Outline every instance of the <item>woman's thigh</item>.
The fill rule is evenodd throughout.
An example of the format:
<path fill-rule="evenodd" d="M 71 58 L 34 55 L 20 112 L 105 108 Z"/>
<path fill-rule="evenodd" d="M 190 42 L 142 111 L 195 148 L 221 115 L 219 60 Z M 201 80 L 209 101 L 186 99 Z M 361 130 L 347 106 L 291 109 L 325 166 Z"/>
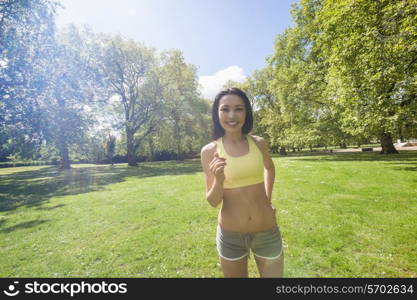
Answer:
<path fill-rule="evenodd" d="M 258 257 L 254 255 L 258 270 L 261 277 L 270 277 L 279 278 L 283 277 L 284 265 L 284 252 L 282 252 L 280 256 L 278 258 L 274 259 L 267 259 Z"/>
<path fill-rule="evenodd" d="M 235 261 L 231 261 L 220 257 L 221 266 L 223 271 L 224 277 L 228 278 L 233 277 L 248 277 L 248 257 L 246 256 L 241 259 Z"/>

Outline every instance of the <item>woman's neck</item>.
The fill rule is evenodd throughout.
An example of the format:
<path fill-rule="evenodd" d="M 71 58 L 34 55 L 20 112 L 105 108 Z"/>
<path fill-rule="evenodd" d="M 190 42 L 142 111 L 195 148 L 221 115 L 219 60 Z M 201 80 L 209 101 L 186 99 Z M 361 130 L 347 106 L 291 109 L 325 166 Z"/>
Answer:
<path fill-rule="evenodd" d="M 235 133 L 225 132 L 225 134 L 223 137 L 223 141 L 227 141 L 227 143 L 236 144 L 245 141 L 245 136 L 240 132 Z"/>

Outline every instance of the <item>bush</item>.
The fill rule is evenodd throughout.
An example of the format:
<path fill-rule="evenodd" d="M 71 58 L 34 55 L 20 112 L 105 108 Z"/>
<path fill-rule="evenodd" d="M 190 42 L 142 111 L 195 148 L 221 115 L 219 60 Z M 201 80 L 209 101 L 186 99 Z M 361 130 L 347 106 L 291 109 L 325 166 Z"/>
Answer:
<path fill-rule="evenodd" d="M 164 150 L 163 151 L 159 151 L 154 153 L 154 161 L 160 161 L 175 160 L 177 157 L 176 153 L 170 151 Z"/>
<path fill-rule="evenodd" d="M 125 155 L 121 156 L 123 155 L 115 155 L 113 158 L 113 163 L 127 163 L 127 157 Z"/>

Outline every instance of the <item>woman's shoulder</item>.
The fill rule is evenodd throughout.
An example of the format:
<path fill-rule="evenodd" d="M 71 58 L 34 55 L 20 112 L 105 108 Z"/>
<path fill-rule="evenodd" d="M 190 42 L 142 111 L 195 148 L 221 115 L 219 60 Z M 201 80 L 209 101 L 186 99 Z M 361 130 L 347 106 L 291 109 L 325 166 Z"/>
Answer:
<path fill-rule="evenodd" d="M 248 135 L 252 137 L 255 143 L 258 147 L 263 152 L 266 150 L 264 149 L 268 149 L 267 143 L 263 137 L 254 135 Z"/>
<path fill-rule="evenodd" d="M 217 146 L 216 141 L 213 141 L 205 145 L 201 148 L 201 152 L 202 154 L 207 152 L 208 153 L 214 153 L 216 150 Z"/>
<path fill-rule="evenodd" d="M 264 142 L 264 139 L 261 137 L 256 135 L 248 134 L 248 136 L 252 137 L 252 138 L 255 142 L 260 143 Z"/>

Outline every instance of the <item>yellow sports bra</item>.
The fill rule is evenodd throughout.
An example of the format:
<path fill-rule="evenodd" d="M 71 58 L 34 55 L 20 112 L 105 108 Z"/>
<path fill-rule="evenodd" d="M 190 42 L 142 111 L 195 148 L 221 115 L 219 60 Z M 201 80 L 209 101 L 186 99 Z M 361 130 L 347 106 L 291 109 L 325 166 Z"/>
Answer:
<path fill-rule="evenodd" d="M 226 158 L 226 165 L 224 169 L 225 179 L 223 187 L 226 188 L 234 188 L 256 184 L 260 183 L 264 181 L 264 171 L 263 156 L 260 150 L 255 143 L 252 137 L 249 138 L 249 135 L 245 134 L 245 136 L 248 141 L 249 147 L 249 152 L 242 156 L 234 157 L 227 154 L 224 148 L 223 141 L 223 137 L 216 140 L 217 148 L 220 157 Z"/>

